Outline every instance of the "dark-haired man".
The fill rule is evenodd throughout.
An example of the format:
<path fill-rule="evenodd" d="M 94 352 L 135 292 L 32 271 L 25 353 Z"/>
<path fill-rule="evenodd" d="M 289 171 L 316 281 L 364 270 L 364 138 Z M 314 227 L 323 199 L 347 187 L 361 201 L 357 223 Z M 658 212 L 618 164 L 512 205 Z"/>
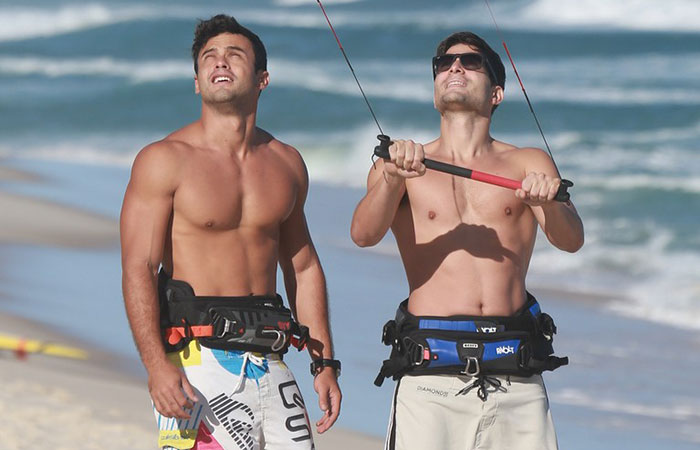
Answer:
<path fill-rule="evenodd" d="M 573 253 L 583 245 L 583 228 L 573 204 L 552 201 L 561 182 L 548 154 L 537 148 L 520 148 L 492 139 L 489 131 L 492 113 L 503 99 L 505 70 L 498 54 L 473 32 L 454 33 L 439 44 L 433 63 L 435 107 L 441 115 L 440 137 L 426 145 L 396 139 L 390 148 L 391 160 L 379 160 L 368 176 L 367 193 L 355 210 L 351 232 L 354 242 L 363 247 L 377 244 L 391 227 L 397 242 L 408 279 L 410 296 L 400 307 L 395 320 L 385 326 L 385 344 L 393 346 L 391 357 L 385 362 L 376 383 L 391 375 L 397 382 L 387 447 L 391 449 L 554 449 L 557 445 L 541 373 L 565 363 L 564 359 L 552 356 L 551 339 L 555 329 L 550 317 L 540 312 L 534 297 L 526 292 L 525 279 L 539 224 L 552 245 Z M 523 181 L 521 190 L 513 191 L 425 169 L 425 157 Z"/>
<path fill-rule="evenodd" d="M 149 387 L 160 431 L 158 447 L 184 449 L 313 449 L 310 425 L 297 383 L 280 357 L 293 342 L 301 349 L 306 338 L 313 361 L 314 384 L 324 416 L 315 424 L 321 433 L 329 429 L 338 417 L 341 395 L 336 379 L 340 363 L 333 359 L 324 276 L 305 221 L 304 206 L 309 181 L 301 154 L 255 125 L 258 97 L 268 84 L 265 49 L 259 37 L 228 16 L 219 15 L 198 24 L 192 49 L 195 68 L 195 92 L 202 97 L 201 119 L 142 149 L 135 159 L 121 214 L 123 285 L 126 308 L 134 337 L 149 378 Z M 276 294 L 277 264 L 282 268 L 291 313 Z"/>

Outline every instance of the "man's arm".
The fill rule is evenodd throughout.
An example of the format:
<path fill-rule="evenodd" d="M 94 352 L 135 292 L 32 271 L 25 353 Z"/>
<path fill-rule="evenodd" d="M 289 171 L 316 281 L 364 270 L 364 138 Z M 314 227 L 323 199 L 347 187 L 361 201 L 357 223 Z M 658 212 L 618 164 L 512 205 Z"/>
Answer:
<path fill-rule="evenodd" d="M 527 149 L 523 153 L 525 158 L 526 176 L 522 182 L 522 189 L 516 190 L 516 196 L 529 205 L 541 228 L 550 242 L 559 249 L 573 253 L 580 249 L 584 242 L 584 233 L 582 221 L 571 201 L 561 202 L 553 200 L 561 183 L 555 166 L 547 154 L 538 149 Z"/>
<path fill-rule="evenodd" d="M 310 336 L 307 346 L 312 359 L 333 359 L 333 350 L 328 315 L 326 283 L 319 259 L 311 239 L 304 212 L 304 205 L 308 189 L 308 176 L 300 156 L 298 170 L 299 186 L 295 206 L 289 217 L 280 226 L 280 251 L 279 263 L 284 275 L 285 287 L 290 305 L 299 323 L 308 327 Z M 339 415 L 341 399 L 341 393 L 337 383 L 336 374 L 332 368 L 325 367 L 314 377 L 314 387 L 319 396 L 319 407 L 325 414 L 316 424 L 318 433 L 323 433 L 333 425 Z"/>
<path fill-rule="evenodd" d="M 376 167 L 370 169 L 367 182 L 367 193 L 357 206 L 352 220 L 351 231 L 351 237 L 356 244 L 361 247 L 373 246 L 383 238 L 393 222 L 399 204 L 406 191 L 405 179 L 423 175 L 425 171 L 423 145 L 409 141 L 402 141 L 396 140 L 389 148 L 391 161 L 379 160 L 375 162 Z"/>
<path fill-rule="evenodd" d="M 126 191 L 121 214 L 120 227 L 122 254 L 122 285 L 127 315 L 135 342 L 149 377 L 149 390 L 157 410 L 166 417 L 189 418 L 182 408 L 192 406 L 182 393 L 182 387 L 192 400 L 196 400 L 193 391 L 183 374 L 167 360 L 161 339 L 157 287 L 157 272 L 163 256 L 165 238 L 172 211 L 177 176 L 167 146 L 161 142 L 144 148 L 135 159 L 129 184 Z"/>

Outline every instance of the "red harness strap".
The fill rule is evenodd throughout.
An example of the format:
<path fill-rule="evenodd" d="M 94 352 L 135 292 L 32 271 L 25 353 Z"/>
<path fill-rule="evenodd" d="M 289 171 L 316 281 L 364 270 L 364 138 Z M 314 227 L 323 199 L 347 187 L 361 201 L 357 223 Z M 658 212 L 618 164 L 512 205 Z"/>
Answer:
<path fill-rule="evenodd" d="M 211 337 L 213 334 L 213 325 L 201 325 L 199 326 L 190 326 L 186 328 L 184 327 L 170 327 L 165 330 L 165 336 L 169 345 L 175 345 L 183 339 L 187 337 Z"/>

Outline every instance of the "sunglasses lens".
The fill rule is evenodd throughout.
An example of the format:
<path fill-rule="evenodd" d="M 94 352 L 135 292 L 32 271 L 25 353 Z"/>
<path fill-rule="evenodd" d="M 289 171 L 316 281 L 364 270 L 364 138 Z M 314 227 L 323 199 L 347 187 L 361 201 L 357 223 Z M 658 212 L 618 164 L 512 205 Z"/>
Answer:
<path fill-rule="evenodd" d="M 455 60 L 457 55 L 451 54 L 446 54 L 440 56 L 436 58 L 435 65 L 436 72 L 439 73 L 443 72 L 447 70 L 451 67 Z"/>
<path fill-rule="evenodd" d="M 434 75 L 441 73 L 450 69 L 454 63 L 455 59 L 459 58 L 461 64 L 465 69 L 472 70 L 478 70 L 484 67 L 484 57 L 479 53 L 466 53 L 462 54 L 445 54 L 434 58 Z"/>
<path fill-rule="evenodd" d="M 477 70 L 483 67 L 483 58 L 481 54 L 477 53 L 466 53 L 460 55 L 460 62 L 463 67 L 469 70 Z"/>

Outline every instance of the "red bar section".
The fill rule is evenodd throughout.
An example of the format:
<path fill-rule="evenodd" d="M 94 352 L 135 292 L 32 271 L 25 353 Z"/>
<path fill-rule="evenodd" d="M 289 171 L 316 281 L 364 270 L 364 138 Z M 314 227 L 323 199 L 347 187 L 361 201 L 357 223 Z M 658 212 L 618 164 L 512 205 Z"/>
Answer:
<path fill-rule="evenodd" d="M 522 188 L 521 181 L 518 181 L 474 170 L 472 170 L 471 179 L 507 188 L 515 190 Z"/>

